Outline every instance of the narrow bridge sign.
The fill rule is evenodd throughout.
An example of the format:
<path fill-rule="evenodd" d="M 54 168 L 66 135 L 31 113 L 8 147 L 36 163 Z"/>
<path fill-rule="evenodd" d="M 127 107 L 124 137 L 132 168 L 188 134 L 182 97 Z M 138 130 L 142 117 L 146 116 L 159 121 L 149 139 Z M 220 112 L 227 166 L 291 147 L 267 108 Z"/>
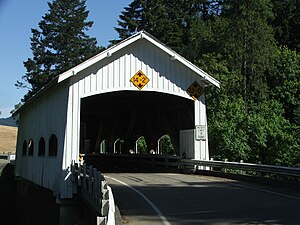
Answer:
<path fill-rule="evenodd" d="M 204 90 L 203 89 L 199 83 L 195 81 L 189 86 L 188 90 L 187 88 L 187 93 L 195 100 L 196 100 L 202 95 Z"/>
<path fill-rule="evenodd" d="M 135 86 L 140 90 L 149 82 L 149 79 L 140 69 L 130 80 L 134 85 Z"/>

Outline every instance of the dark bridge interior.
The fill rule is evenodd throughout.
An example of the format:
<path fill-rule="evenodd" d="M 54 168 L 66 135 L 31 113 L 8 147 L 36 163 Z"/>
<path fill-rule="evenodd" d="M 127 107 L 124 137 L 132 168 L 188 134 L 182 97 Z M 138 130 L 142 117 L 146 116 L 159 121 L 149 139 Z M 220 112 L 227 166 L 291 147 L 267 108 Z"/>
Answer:
<path fill-rule="evenodd" d="M 173 95 L 156 92 L 136 91 L 119 91 L 87 97 L 81 100 L 81 135 L 80 133 L 81 152 L 86 153 L 90 153 L 94 152 L 99 153 L 101 141 L 105 140 L 107 147 L 106 152 L 113 153 L 114 149 L 114 142 L 119 138 L 124 140 L 120 153 L 127 154 L 129 150 L 134 148 L 135 142 L 139 137 L 144 136 L 149 151 L 156 148 L 158 139 L 167 133 L 171 138 L 176 153 L 179 153 L 179 130 L 190 129 L 194 128 L 194 101 Z"/>

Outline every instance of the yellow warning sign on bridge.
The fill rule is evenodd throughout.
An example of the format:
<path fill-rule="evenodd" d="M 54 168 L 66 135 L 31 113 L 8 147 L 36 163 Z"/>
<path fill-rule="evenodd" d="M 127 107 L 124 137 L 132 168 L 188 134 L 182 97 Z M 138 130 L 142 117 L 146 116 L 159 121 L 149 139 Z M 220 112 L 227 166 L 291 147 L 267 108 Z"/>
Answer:
<path fill-rule="evenodd" d="M 149 78 L 140 70 L 129 80 L 140 90 L 149 82 Z"/>
<path fill-rule="evenodd" d="M 187 90 L 187 93 L 195 100 L 196 100 L 202 95 L 204 90 L 203 89 L 195 80 L 189 87 Z"/>

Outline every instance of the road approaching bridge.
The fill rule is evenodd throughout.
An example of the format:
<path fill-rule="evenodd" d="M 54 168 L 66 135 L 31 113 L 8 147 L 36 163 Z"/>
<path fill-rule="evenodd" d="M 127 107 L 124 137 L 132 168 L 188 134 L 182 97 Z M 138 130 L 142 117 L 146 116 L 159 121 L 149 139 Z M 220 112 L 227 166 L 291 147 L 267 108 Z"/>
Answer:
<path fill-rule="evenodd" d="M 113 190 L 115 201 L 121 212 L 124 222 L 129 225 L 156 224 L 188 225 L 197 224 L 299 224 L 300 218 L 300 192 L 262 186 L 220 178 L 182 174 L 164 173 L 106 173 L 105 176 Z"/>

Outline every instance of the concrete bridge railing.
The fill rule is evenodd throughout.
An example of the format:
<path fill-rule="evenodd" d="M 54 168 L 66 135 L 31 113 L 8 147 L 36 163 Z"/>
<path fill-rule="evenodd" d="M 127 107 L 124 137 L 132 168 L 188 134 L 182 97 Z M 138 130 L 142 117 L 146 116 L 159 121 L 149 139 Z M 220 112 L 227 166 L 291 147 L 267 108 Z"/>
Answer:
<path fill-rule="evenodd" d="M 73 181 L 78 185 L 79 193 L 84 202 L 86 203 L 97 217 L 97 225 L 115 225 L 115 205 L 113 196 L 111 188 L 108 186 L 107 182 L 104 177 L 97 169 L 92 167 L 85 164 L 81 165 L 82 164 L 75 164 L 73 161 L 72 166 Z"/>
<path fill-rule="evenodd" d="M 8 163 L 13 164 L 14 164 L 16 155 L 13 153 L 10 153 L 6 154 L 0 154 L 0 159 L 8 160 L 7 161 Z"/>

